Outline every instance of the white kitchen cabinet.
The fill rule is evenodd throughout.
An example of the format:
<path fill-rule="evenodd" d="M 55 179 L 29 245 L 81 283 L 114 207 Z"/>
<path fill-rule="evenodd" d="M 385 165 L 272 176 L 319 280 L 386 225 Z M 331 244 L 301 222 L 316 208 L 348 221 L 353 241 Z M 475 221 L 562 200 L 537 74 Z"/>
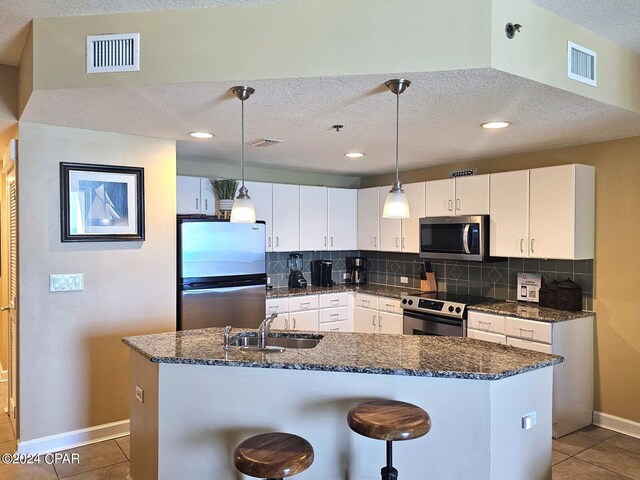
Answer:
<path fill-rule="evenodd" d="M 425 189 L 425 196 L 426 200 L 425 211 L 426 216 L 480 215 L 489 213 L 489 175 L 478 175 L 476 176 L 460 177 L 426 182 Z"/>
<path fill-rule="evenodd" d="M 289 313 L 289 298 L 285 297 L 280 297 L 278 298 L 271 298 L 266 300 L 266 314 L 269 315 L 276 313 L 279 315 L 283 313 Z"/>
<path fill-rule="evenodd" d="M 290 330 L 316 331 L 319 330 L 319 314 L 318 310 L 310 310 L 308 311 L 290 312 L 289 317 Z"/>
<path fill-rule="evenodd" d="M 299 249 L 303 251 L 309 251 L 328 250 L 329 245 L 328 230 L 328 195 L 326 187 L 308 186 L 300 186 L 300 228 L 300 245 Z"/>
<path fill-rule="evenodd" d="M 403 334 L 403 318 L 402 314 L 398 314 L 380 311 L 379 310 L 378 319 L 378 333 L 395 334 Z"/>
<path fill-rule="evenodd" d="M 329 250 L 354 250 L 358 248 L 356 240 L 357 232 L 357 190 L 353 189 L 332 188 L 328 188 L 328 224 Z"/>
<path fill-rule="evenodd" d="M 200 178 L 201 204 L 201 213 L 205 215 L 216 215 L 217 211 L 216 204 L 216 197 L 213 191 L 211 181 L 207 178 Z"/>
<path fill-rule="evenodd" d="M 201 214 L 201 177 L 177 176 L 176 182 L 177 194 L 176 200 L 177 214 Z"/>
<path fill-rule="evenodd" d="M 536 351 L 563 356 L 564 362 L 553 367 L 553 437 L 558 438 L 592 423 L 594 382 L 593 378 L 594 364 L 594 348 L 593 317 L 588 317 L 552 323 L 486 313 L 470 311 L 468 315 L 468 329 L 467 333 L 469 337 Z"/>
<path fill-rule="evenodd" d="M 354 311 L 354 317 L 353 322 L 354 324 L 353 331 L 359 333 L 377 333 L 378 329 L 378 310 L 369 309 L 355 306 Z"/>
<path fill-rule="evenodd" d="M 378 195 L 378 187 L 372 187 L 358 190 L 357 195 L 357 248 L 361 250 L 380 250 L 379 245 L 379 234 L 380 228 L 379 223 L 380 217 Z"/>
<path fill-rule="evenodd" d="M 300 251 L 300 194 L 298 185 L 278 184 L 273 184 L 273 251 Z"/>
<path fill-rule="evenodd" d="M 588 259 L 594 256 L 595 189 L 595 168 L 591 166 L 572 164 L 530 170 L 529 233 L 529 256 L 536 258 L 569 259 Z"/>
<path fill-rule="evenodd" d="M 347 321 L 340 321 L 339 322 L 335 322 L 320 324 L 319 331 L 341 332 L 351 332 L 351 329 Z"/>
<path fill-rule="evenodd" d="M 378 195 L 379 233 L 379 250 L 389 252 L 401 252 L 402 223 L 402 219 L 392 218 L 384 218 L 383 213 L 385 201 L 390 188 L 388 185 L 383 187 L 379 187 Z"/>
<path fill-rule="evenodd" d="M 271 328 L 275 330 L 288 330 L 290 329 L 289 318 L 290 313 L 280 313 L 275 320 L 271 323 Z"/>
<path fill-rule="evenodd" d="M 594 257 L 595 183 L 595 169 L 591 166 L 573 164 L 520 171 L 491 174 L 490 205 L 491 228 L 490 237 L 490 252 L 492 256 L 564 259 L 586 259 Z"/>
<path fill-rule="evenodd" d="M 256 214 L 256 220 L 264 221 L 266 225 L 266 251 L 269 252 L 273 251 L 273 192 L 271 183 L 253 182 L 245 181 L 245 186 L 248 190 L 248 193 L 252 200 Z"/>
<path fill-rule="evenodd" d="M 333 308 L 321 309 L 319 315 L 319 320 L 320 324 L 338 322 L 342 321 L 347 322 L 349 321 L 349 307 L 339 307 L 337 308 Z"/>
<path fill-rule="evenodd" d="M 410 211 L 410 217 L 401 220 L 401 231 L 402 235 L 401 242 L 401 251 L 407 253 L 420 253 L 419 230 L 419 219 L 425 216 L 425 182 L 404 184 L 403 186 L 408 200 Z"/>
<path fill-rule="evenodd" d="M 317 310 L 319 307 L 319 300 L 318 295 L 305 295 L 303 296 L 298 296 L 290 297 L 289 303 L 290 307 L 290 312 L 298 311 Z"/>
<path fill-rule="evenodd" d="M 529 170 L 516 171 L 490 174 L 490 255 L 497 257 L 528 257 L 529 221 Z"/>

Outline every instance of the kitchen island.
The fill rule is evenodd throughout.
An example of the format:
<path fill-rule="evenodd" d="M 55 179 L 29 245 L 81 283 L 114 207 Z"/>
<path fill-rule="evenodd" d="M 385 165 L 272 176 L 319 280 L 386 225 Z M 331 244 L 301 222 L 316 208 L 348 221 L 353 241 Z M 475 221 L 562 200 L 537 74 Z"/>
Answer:
<path fill-rule="evenodd" d="M 378 479 L 385 452 L 384 443 L 355 435 L 347 426 L 346 415 L 351 407 L 363 401 L 382 398 L 406 401 L 422 407 L 430 414 L 434 426 L 426 437 L 398 444 L 394 451 L 394 462 L 404 479 L 551 480 L 551 440 L 552 366 L 562 361 L 561 357 L 464 338 L 345 333 L 326 333 L 314 349 L 288 349 L 282 353 L 243 352 L 237 347 L 222 349 L 222 329 L 212 328 L 126 338 L 123 342 L 131 348 L 131 475 L 134 480 L 163 479 L 241 479 L 233 467 L 232 453 L 236 445 L 253 434 L 282 430 L 305 437 L 315 448 L 315 463 L 305 472 L 295 477 L 304 480 L 327 478 L 359 480 Z M 531 429 L 523 429 L 523 416 L 535 413 L 537 421 Z"/>

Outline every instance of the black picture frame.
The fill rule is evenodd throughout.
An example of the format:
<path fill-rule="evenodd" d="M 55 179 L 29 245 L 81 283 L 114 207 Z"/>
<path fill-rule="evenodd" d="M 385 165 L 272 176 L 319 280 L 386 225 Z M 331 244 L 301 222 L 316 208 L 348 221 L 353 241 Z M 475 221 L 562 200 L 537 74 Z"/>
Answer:
<path fill-rule="evenodd" d="M 126 241 L 145 241 L 144 201 L 144 168 L 138 167 L 60 162 L 61 242 L 103 242 Z"/>

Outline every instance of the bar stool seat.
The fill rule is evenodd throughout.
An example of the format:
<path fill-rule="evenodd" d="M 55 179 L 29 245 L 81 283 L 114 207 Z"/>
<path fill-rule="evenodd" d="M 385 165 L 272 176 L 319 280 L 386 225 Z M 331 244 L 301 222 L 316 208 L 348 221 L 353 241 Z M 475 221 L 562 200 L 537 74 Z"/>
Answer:
<path fill-rule="evenodd" d="M 234 463 L 237 470 L 246 475 L 258 478 L 279 479 L 292 476 L 305 471 L 314 461 L 314 452 L 310 443 L 302 437 L 290 433 L 273 432 L 254 436 L 244 441 L 237 446 L 234 452 Z"/>

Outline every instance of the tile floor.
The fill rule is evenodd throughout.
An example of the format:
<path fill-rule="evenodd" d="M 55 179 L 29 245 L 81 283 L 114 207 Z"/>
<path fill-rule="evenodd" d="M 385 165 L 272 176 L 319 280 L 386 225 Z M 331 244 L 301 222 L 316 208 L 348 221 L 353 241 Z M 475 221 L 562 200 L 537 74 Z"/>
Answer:
<path fill-rule="evenodd" d="M 553 440 L 553 480 L 640 480 L 640 439 L 635 438 L 594 426 L 590 426 L 557 440 Z M 68 450 L 66 453 L 78 453 L 80 458 L 79 464 L 34 465 L 7 465 L 0 463 L 0 480 L 124 480 L 128 478 L 130 453 L 129 448 L 129 436 Z M 8 415 L 0 414 L 0 454 L 8 452 L 13 453 L 16 445 Z M 6 398 L 6 384 L 0 384 L 0 405 L 4 405 Z"/>

